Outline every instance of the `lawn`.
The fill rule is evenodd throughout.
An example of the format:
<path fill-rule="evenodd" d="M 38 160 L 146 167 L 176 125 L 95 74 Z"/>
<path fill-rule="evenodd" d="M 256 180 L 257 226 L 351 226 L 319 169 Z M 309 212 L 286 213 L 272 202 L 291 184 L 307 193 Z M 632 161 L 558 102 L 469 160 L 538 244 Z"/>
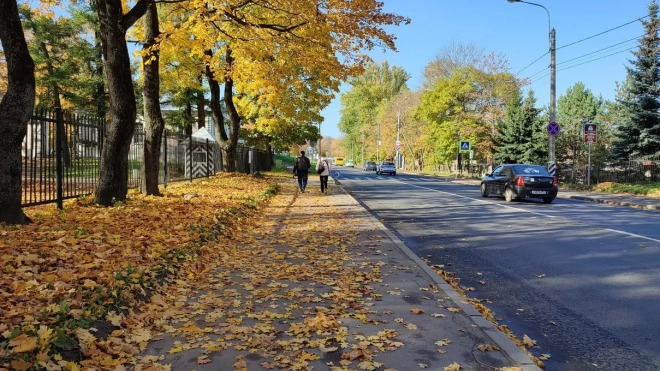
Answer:
<path fill-rule="evenodd" d="M 629 184 L 609 182 L 599 183 L 599 184 L 590 186 L 582 184 L 561 184 L 561 189 L 571 190 L 586 191 L 600 192 L 618 194 L 625 194 L 638 195 L 652 197 L 660 197 L 660 183 L 656 182 Z"/>

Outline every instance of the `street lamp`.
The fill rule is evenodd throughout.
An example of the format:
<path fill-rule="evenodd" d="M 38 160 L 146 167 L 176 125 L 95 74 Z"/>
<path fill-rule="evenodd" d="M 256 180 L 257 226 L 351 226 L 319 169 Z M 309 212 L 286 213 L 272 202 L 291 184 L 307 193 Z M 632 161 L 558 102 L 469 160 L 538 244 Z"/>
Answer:
<path fill-rule="evenodd" d="M 506 0 L 510 3 L 523 3 L 540 7 L 546 11 L 548 18 L 548 23 L 551 61 L 550 66 L 551 71 L 550 76 L 550 96 L 549 119 L 550 123 L 554 123 L 556 118 L 556 61 L 555 32 L 554 28 L 551 28 L 550 15 L 549 10 L 542 5 L 519 0 Z M 548 169 L 550 174 L 554 176 L 556 171 L 555 158 L 555 135 L 549 135 L 549 149 L 548 147 L 549 154 Z"/>

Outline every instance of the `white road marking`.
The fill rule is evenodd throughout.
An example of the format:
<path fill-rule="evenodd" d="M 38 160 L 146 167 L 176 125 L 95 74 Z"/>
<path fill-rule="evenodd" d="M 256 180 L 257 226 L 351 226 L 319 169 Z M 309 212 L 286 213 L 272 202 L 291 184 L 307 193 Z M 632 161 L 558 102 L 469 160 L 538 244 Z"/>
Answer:
<path fill-rule="evenodd" d="M 656 242 L 660 242 L 660 240 L 648 237 L 641 235 L 631 233 L 623 231 L 612 229 L 608 229 L 606 228 L 605 230 L 612 232 L 630 236 L 633 237 L 639 238 Z"/>
<path fill-rule="evenodd" d="M 454 196 L 456 197 L 468 199 L 479 202 L 506 208 L 542 216 L 550 218 L 555 218 L 555 216 L 536 212 L 501 204 L 488 201 L 452 193 L 438 190 L 426 187 L 416 185 L 407 183 L 398 180 L 394 180 L 397 182 L 408 185 L 410 186 L 445 194 Z"/>

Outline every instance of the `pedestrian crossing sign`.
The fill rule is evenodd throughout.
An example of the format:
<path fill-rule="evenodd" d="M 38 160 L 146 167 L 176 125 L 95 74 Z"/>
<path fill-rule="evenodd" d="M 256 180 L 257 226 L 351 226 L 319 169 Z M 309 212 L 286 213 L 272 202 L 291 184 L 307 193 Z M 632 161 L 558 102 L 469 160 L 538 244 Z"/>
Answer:
<path fill-rule="evenodd" d="M 471 150 L 471 146 L 470 141 L 460 141 L 460 147 L 459 145 L 460 151 L 464 152 L 468 152 Z"/>

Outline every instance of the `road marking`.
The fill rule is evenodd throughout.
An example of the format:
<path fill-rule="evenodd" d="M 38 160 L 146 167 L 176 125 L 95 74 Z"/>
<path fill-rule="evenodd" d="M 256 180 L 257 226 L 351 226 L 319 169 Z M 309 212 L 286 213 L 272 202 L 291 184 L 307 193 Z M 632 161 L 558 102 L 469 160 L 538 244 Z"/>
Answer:
<path fill-rule="evenodd" d="M 508 208 L 514 210 L 520 211 L 533 214 L 550 218 L 555 218 L 555 216 L 536 212 L 531 211 L 506 205 L 498 204 L 488 201 L 484 200 L 447 192 L 425 187 L 407 183 L 398 180 L 394 180 L 394 181 L 414 187 L 420 188 L 432 191 L 446 194 L 461 198 L 469 199 L 475 201 L 492 205 L 497 206 Z"/>
<path fill-rule="evenodd" d="M 605 230 L 616 233 L 627 235 L 633 237 L 635 237 L 660 243 L 660 240 L 648 237 L 641 235 L 631 233 L 623 231 L 612 229 L 608 229 L 606 228 Z"/>

